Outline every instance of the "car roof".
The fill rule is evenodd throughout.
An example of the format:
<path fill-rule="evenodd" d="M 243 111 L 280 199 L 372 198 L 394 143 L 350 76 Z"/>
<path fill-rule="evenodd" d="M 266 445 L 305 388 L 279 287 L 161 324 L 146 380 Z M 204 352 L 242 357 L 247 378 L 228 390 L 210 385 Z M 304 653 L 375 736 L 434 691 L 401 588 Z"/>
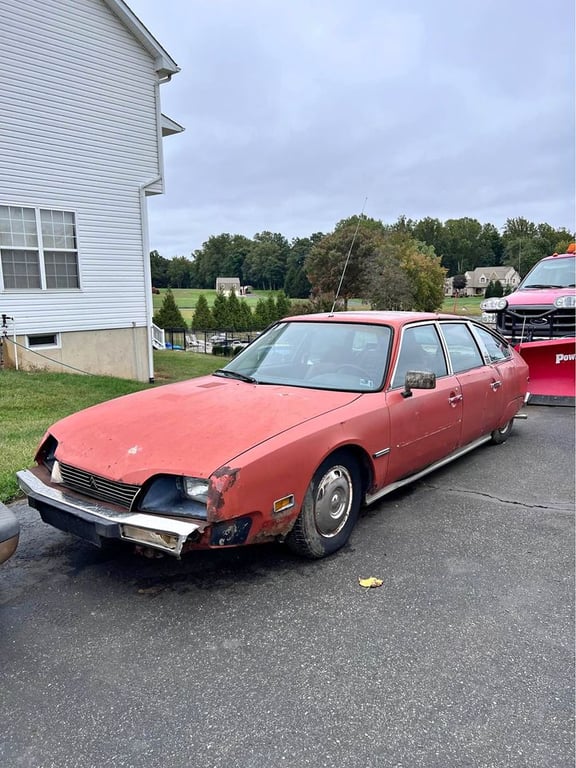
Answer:
<path fill-rule="evenodd" d="M 399 327 L 411 322 L 436 320 L 440 319 L 463 320 L 469 319 L 456 315 L 441 313 L 396 311 L 357 310 L 355 311 L 342 311 L 294 316 L 284 318 L 285 321 L 320 322 L 337 322 L 390 325 Z"/>

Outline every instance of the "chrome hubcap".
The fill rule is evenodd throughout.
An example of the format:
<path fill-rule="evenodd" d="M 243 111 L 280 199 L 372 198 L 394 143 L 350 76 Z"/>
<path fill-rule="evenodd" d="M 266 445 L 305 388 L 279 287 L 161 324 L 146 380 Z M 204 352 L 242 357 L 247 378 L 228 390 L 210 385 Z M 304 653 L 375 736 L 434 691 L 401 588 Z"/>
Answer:
<path fill-rule="evenodd" d="M 353 488 L 351 475 L 345 466 L 334 466 L 322 478 L 317 489 L 315 503 L 315 522 L 317 530 L 322 535 L 328 537 L 335 536 L 345 525 L 349 517 L 353 496 Z"/>

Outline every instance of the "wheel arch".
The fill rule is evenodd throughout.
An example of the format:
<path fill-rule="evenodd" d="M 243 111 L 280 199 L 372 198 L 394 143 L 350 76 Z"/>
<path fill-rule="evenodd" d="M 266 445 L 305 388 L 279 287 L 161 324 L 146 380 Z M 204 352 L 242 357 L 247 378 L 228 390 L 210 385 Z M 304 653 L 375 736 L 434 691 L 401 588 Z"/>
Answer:
<path fill-rule="evenodd" d="M 374 484 L 374 466 L 371 458 L 365 449 L 360 445 L 353 443 L 344 443 L 335 447 L 326 454 L 318 464 L 319 467 L 330 457 L 339 453 L 345 453 L 351 456 L 356 462 L 360 473 L 361 483 L 362 504 L 364 504 L 364 498 L 368 490 Z"/>

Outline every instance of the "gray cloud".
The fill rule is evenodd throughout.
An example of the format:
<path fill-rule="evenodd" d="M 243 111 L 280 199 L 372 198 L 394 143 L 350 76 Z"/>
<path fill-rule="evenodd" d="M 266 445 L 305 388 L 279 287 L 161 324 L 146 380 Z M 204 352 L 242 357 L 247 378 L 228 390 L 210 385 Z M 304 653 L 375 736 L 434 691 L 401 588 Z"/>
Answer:
<path fill-rule="evenodd" d="M 129 0 L 130 6 L 182 67 L 182 72 L 161 89 L 163 111 L 186 126 L 186 132 L 164 141 L 167 194 L 149 201 L 151 245 L 166 256 L 191 253 L 211 235 L 227 231 L 249 235 L 267 229 L 292 237 L 331 230 L 337 221 L 360 210 L 367 195 L 366 214 L 391 222 L 402 213 L 416 219 L 429 215 L 444 219 L 468 215 L 500 226 L 508 216 L 524 215 L 531 219 L 574 228 L 574 12 L 572 0 L 479 0 L 395 1 L 310 0 L 163 0 Z"/>

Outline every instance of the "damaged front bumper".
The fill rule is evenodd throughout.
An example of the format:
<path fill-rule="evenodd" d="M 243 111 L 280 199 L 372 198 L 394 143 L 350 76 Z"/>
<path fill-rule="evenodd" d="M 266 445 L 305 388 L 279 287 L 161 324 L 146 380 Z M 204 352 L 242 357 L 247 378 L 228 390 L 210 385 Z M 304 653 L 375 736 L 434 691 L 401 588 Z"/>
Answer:
<path fill-rule="evenodd" d="M 206 526 L 205 522 L 184 520 L 117 509 L 97 501 L 45 483 L 31 470 L 22 470 L 17 473 L 19 485 L 28 498 L 29 505 L 38 511 L 43 521 L 60 530 L 71 533 L 100 547 L 107 538 L 125 541 L 158 550 L 179 557 L 187 541 L 199 538 Z"/>

